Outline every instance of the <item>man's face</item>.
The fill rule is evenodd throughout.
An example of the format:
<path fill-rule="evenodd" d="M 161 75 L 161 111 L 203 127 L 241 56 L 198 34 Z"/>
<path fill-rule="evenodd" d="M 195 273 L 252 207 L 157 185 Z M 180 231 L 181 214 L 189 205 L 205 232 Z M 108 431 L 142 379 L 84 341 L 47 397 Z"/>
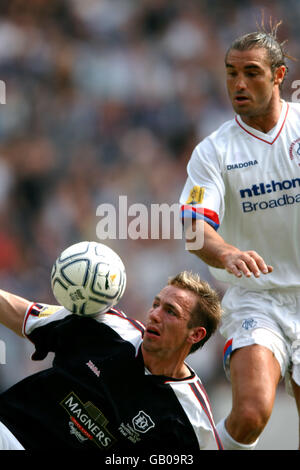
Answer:
<path fill-rule="evenodd" d="M 266 49 L 262 48 L 254 48 L 249 50 L 241 51 L 233 49 L 229 51 L 226 61 L 227 83 L 227 89 L 233 107 L 236 113 L 242 116 L 251 117 L 263 116 L 270 110 L 274 96 L 274 91 L 276 86 L 278 92 L 278 79 L 283 78 L 285 67 L 279 67 L 274 73 L 274 77 L 271 68 Z"/>
<path fill-rule="evenodd" d="M 193 292 L 170 285 L 165 287 L 154 299 L 153 304 L 148 313 L 148 318 L 143 343 L 143 348 L 148 352 L 155 353 L 164 357 L 176 354 L 180 355 L 188 347 L 192 345 L 188 341 L 189 335 L 193 333 L 193 328 L 188 328 L 188 324 L 190 319 L 190 313 L 196 305 L 197 297 Z"/>

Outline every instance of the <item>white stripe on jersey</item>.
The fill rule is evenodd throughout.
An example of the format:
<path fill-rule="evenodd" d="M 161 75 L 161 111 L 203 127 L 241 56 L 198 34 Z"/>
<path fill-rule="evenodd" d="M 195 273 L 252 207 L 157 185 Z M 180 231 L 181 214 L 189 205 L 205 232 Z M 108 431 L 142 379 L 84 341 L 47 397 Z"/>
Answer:
<path fill-rule="evenodd" d="M 96 319 L 99 323 L 104 323 L 115 331 L 125 340 L 131 343 L 135 348 L 137 355 L 141 344 L 145 327 L 142 323 L 137 320 L 134 320 L 128 317 L 121 311 L 115 309 L 112 309 L 104 314 L 100 314 Z"/>
<path fill-rule="evenodd" d="M 208 444 L 212 442 L 215 449 L 222 449 L 222 445 L 219 440 L 215 427 L 210 405 L 206 394 L 204 391 L 199 378 L 195 375 L 192 379 L 178 382 L 179 381 L 167 381 L 166 383 L 170 385 L 193 427 L 199 443 L 200 449 L 206 448 Z"/>

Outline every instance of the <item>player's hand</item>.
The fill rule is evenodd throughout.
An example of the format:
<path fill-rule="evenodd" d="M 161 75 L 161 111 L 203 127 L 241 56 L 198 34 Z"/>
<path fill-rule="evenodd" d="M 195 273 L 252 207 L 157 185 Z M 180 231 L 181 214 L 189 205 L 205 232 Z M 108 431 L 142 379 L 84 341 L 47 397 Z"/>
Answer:
<path fill-rule="evenodd" d="M 261 274 L 267 274 L 273 272 L 273 267 L 266 264 L 262 257 L 254 251 L 241 251 L 237 250 L 227 254 L 224 258 L 224 267 L 226 271 L 234 275 L 239 278 L 243 276 L 243 275 L 249 278 L 253 275 L 257 278 L 259 278 Z"/>

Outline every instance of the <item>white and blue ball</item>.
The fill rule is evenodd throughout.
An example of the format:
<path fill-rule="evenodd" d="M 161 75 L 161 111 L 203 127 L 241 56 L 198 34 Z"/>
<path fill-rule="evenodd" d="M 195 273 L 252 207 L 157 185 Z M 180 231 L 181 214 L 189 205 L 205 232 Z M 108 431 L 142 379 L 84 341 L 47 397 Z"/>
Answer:
<path fill-rule="evenodd" d="M 124 265 L 120 257 L 109 247 L 103 244 L 91 241 L 85 241 L 73 245 L 65 249 L 58 257 L 53 266 L 51 274 L 51 284 L 53 293 L 58 303 L 73 313 L 83 316 L 93 315 L 104 312 L 118 303 L 124 293 L 126 285 L 126 273 Z"/>

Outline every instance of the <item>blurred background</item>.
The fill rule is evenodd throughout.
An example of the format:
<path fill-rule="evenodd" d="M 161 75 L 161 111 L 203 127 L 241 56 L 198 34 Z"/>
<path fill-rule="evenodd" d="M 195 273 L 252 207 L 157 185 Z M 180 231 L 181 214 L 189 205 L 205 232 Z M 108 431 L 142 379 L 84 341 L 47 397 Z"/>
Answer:
<path fill-rule="evenodd" d="M 97 240 L 96 229 L 99 219 L 96 214 L 97 207 L 105 202 L 118 208 L 119 195 L 126 195 L 130 204 L 138 203 L 145 204 L 177 203 L 186 177 L 186 166 L 195 144 L 233 115 L 225 89 L 224 54 L 230 43 L 238 35 L 255 30 L 263 9 L 267 23 L 269 15 L 284 22 L 279 31 L 279 40 L 289 39 L 286 47 L 290 55 L 298 58 L 300 34 L 300 2 L 296 0 L 184 0 L 0 0 L 0 79 L 6 85 L 6 102 L 0 106 L 0 287 L 35 301 L 55 304 L 50 285 L 51 267 L 58 254 L 69 245 L 84 240 Z M 215 287 L 222 296 L 226 288 L 212 279 L 205 265 L 186 251 L 182 240 L 128 240 L 104 240 L 121 255 L 127 268 L 128 286 L 120 306 L 128 315 L 143 320 L 155 294 L 163 287 L 168 277 L 186 268 L 197 272 Z M 209 394 L 216 422 L 229 412 L 231 404 L 230 384 L 225 377 L 222 366 L 223 339 L 217 333 L 201 352 L 191 356 L 189 362 L 200 376 Z M 296 406 L 280 384 L 273 415 L 258 447 L 262 449 L 296 449 L 298 440 Z M 32 345 L 0 326 L 0 340 L 5 346 L 5 364 L 0 364 L 0 392 L 25 376 L 50 365 L 50 358 L 38 364 L 30 360 Z M 293 82 L 300 78 L 300 62 L 290 62 L 283 97 L 292 101 Z"/>

